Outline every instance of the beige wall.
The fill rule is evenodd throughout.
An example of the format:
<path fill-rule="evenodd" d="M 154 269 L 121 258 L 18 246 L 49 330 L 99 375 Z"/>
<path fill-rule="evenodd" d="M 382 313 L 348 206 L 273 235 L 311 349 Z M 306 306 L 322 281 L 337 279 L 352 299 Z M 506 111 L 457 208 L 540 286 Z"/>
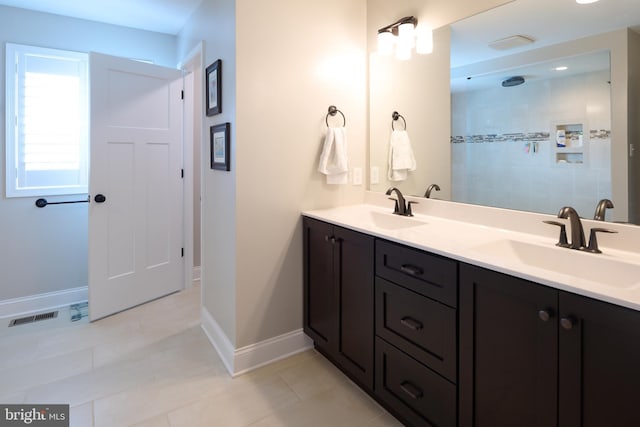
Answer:
<path fill-rule="evenodd" d="M 316 170 L 325 128 L 324 120 L 328 105 L 335 104 L 346 115 L 351 167 L 366 169 L 368 161 L 368 113 L 367 66 L 367 0 L 328 0 L 321 2 L 302 2 L 298 0 L 272 0 L 266 3 L 247 0 L 205 0 L 178 37 L 178 58 L 182 57 L 200 40 L 206 41 L 206 64 L 218 58 L 223 60 L 223 114 L 206 120 L 205 126 L 226 121 L 232 122 L 232 172 L 210 171 L 206 165 L 203 174 L 203 239 L 202 268 L 203 306 L 213 317 L 236 349 L 300 329 L 302 325 L 302 237 L 300 214 L 302 210 L 360 202 L 364 199 L 365 185 L 328 186 Z M 478 0 L 462 2 L 473 10 L 478 10 Z M 448 102 L 448 93 L 445 99 L 433 99 L 433 103 Z M 452 8 L 459 12 L 459 2 Z M 482 4 L 500 2 L 485 0 Z"/>
<path fill-rule="evenodd" d="M 366 162 L 366 12 L 364 0 L 328 0 L 321 2 L 282 0 L 266 2 L 239 0 L 237 4 L 237 120 L 238 124 L 237 235 L 237 346 L 244 346 L 302 328 L 302 235 L 300 216 L 301 210 L 363 201 L 364 185 L 328 186 L 316 169 L 325 127 L 324 120 L 328 105 L 335 104 L 346 116 L 351 167 L 365 168 Z"/>
<path fill-rule="evenodd" d="M 286 0 L 259 2 L 247 0 L 205 0 L 178 37 L 178 58 L 187 53 L 200 39 L 205 40 L 207 65 L 218 58 L 223 60 L 223 114 L 206 119 L 205 126 L 226 121 L 232 122 L 232 172 L 212 171 L 203 163 L 203 203 L 202 274 L 203 304 L 236 349 L 302 328 L 302 239 L 300 216 L 301 210 L 363 201 L 365 185 L 328 186 L 316 169 L 325 127 L 324 121 L 327 107 L 333 103 L 346 114 L 351 167 L 366 168 L 366 9 L 364 0 L 309 2 Z M 204 147 L 205 159 L 209 149 Z"/>

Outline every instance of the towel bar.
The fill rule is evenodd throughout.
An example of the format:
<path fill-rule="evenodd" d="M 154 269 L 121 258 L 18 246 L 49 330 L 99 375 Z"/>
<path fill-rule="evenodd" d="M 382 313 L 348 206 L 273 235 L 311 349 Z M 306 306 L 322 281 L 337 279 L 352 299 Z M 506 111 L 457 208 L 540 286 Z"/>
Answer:
<path fill-rule="evenodd" d="M 346 120 L 345 116 L 336 106 L 332 105 L 330 107 L 329 105 L 327 116 L 326 114 L 325 120 L 327 127 L 329 127 L 328 118 L 330 116 L 336 116 L 337 112 L 341 114 L 343 119 L 343 126 L 346 126 Z"/>
<path fill-rule="evenodd" d="M 404 129 L 405 131 L 407 127 L 405 118 L 396 111 L 395 110 L 392 114 L 392 130 L 395 130 L 394 126 L 394 122 L 401 118 L 404 124 Z"/>
<path fill-rule="evenodd" d="M 86 200 L 69 201 L 55 202 L 48 202 L 46 199 L 42 198 L 36 200 L 35 205 L 39 208 L 43 208 L 47 206 L 48 205 L 69 204 L 82 203 L 89 203 L 89 197 L 88 195 Z"/>

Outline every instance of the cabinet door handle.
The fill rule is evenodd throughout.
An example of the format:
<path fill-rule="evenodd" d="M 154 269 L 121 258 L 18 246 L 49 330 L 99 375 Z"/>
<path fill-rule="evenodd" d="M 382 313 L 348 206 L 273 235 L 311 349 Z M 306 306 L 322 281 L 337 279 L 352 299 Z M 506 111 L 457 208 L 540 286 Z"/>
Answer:
<path fill-rule="evenodd" d="M 540 319 L 541 320 L 545 322 L 549 321 L 553 315 L 553 310 L 549 309 L 543 309 L 545 310 L 541 310 L 538 312 L 538 316 Z"/>
<path fill-rule="evenodd" d="M 574 327 L 577 322 L 576 318 L 572 316 L 566 316 L 568 317 L 561 318 L 560 323 L 562 327 L 566 330 L 570 330 Z"/>
<path fill-rule="evenodd" d="M 422 275 L 424 271 L 420 268 L 409 264 L 405 264 L 400 267 L 401 271 L 405 273 L 413 276 L 417 276 Z"/>
<path fill-rule="evenodd" d="M 400 320 L 401 324 L 412 330 L 417 331 L 422 329 L 423 328 L 423 324 L 419 321 L 408 316 L 406 317 L 405 317 Z"/>
<path fill-rule="evenodd" d="M 335 244 L 336 243 L 336 239 L 335 236 L 330 236 L 326 235 L 325 237 L 325 241 L 331 243 L 331 244 Z"/>
<path fill-rule="evenodd" d="M 422 390 L 410 382 L 409 381 L 405 381 L 400 384 L 400 386 L 401 390 L 414 400 L 420 399 L 423 395 L 423 394 Z"/>

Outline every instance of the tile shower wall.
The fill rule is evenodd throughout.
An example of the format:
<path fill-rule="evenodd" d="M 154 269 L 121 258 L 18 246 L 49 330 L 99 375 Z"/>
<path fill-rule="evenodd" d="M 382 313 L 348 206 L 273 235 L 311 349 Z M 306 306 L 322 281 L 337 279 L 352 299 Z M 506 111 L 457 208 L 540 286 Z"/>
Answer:
<path fill-rule="evenodd" d="M 539 81 L 529 81 L 520 86 L 508 88 L 500 87 L 452 94 L 452 199 L 461 202 L 554 214 L 563 206 L 570 205 L 576 208 L 582 217 L 591 217 L 598 199 L 611 198 L 610 78 L 609 70 Z M 583 163 L 577 164 L 556 162 L 556 125 L 583 123 Z"/>

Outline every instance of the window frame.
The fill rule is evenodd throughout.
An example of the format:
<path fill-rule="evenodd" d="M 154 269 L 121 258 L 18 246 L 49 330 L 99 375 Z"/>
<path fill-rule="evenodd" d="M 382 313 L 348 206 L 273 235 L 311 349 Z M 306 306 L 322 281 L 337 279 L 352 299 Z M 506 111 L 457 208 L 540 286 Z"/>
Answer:
<path fill-rule="evenodd" d="M 5 135 L 5 194 L 6 198 L 21 197 L 48 196 L 84 194 L 88 193 L 89 161 L 89 55 L 85 53 L 10 43 L 6 43 L 5 64 Z M 53 58 L 63 58 L 67 60 L 77 61 L 84 69 L 81 94 L 85 107 L 82 113 L 81 123 L 80 162 L 78 169 L 66 169 L 61 171 L 75 171 L 80 177 L 77 184 L 70 185 L 65 183 L 29 187 L 20 185 L 20 176 L 25 174 L 25 168 L 20 169 L 20 153 L 24 151 L 19 135 L 19 120 L 24 118 L 19 117 L 20 100 L 18 96 L 25 96 L 17 89 L 20 79 L 18 61 L 23 59 L 28 55 L 38 55 Z M 60 170 L 46 169 L 42 171 L 30 172 L 44 175 L 51 174 L 51 178 L 62 174 Z"/>

